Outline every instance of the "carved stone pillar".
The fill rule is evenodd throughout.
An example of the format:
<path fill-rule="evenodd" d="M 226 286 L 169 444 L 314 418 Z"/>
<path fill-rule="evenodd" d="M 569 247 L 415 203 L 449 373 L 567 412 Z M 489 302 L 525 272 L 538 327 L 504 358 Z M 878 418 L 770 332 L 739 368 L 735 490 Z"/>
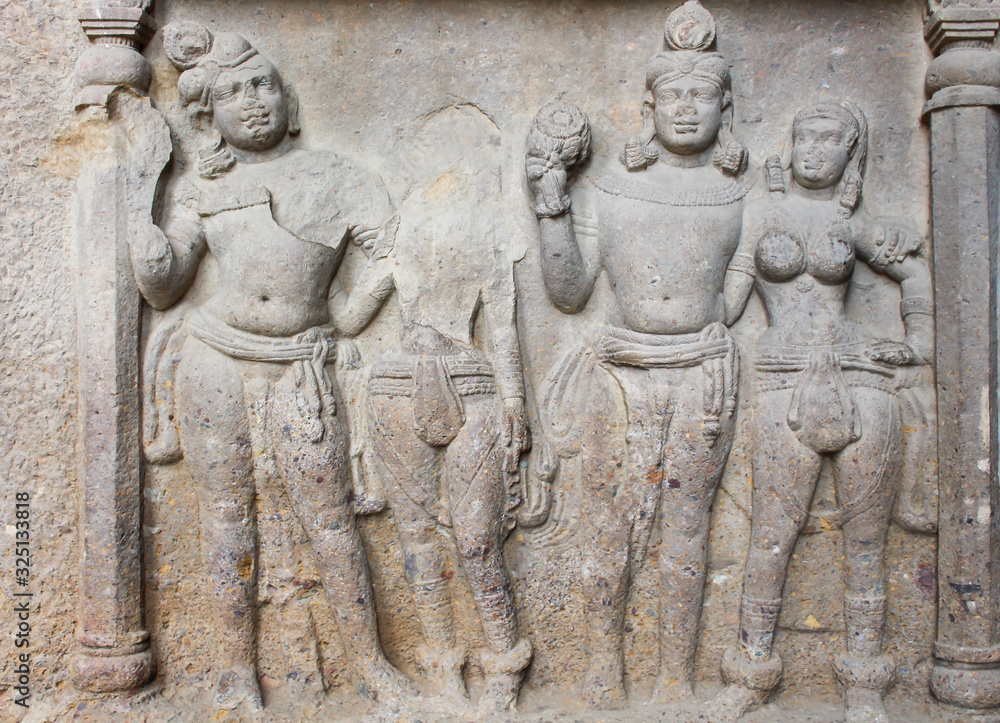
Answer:
<path fill-rule="evenodd" d="M 926 83 L 931 98 L 923 108 L 931 129 L 931 180 L 937 332 L 936 361 L 939 429 L 940 509 L 938 567 L 938 630 L 930 689 L 941 702 L 966 710 L 960 716 L 967 721 L 971 710 L 985 711 L 1000 707 L 1000 494 L 997 483 L 1000 424 L 998 398 L 997 260 L 1000 166 L 1000 56 L 990 49 L 1000 25 L 1000 7 L 981 2 L 979 7 L 932 2 L 932 14 L 925 27 L 925 37 L 937 56 L 928 69 Z"/>
<path fill-rule="evenodd" d="M 80 91 L 76 102 L 89 151 L 79 179 L 76 233 L 76 285 L 78 322 L 81 516 L 83 546 L 77 636 L 82 648 L 71 665 L 74 683 L 80 689 L 97 692 L 127 691 L 147 683 L 155 669 L 143 620 L 141 533 L 141 451 L 138 374 L 140 298 L 132 273 L 127 236 L 129 210 L 128 175 L 136 170 L 123 157 L 124 144 L 129 144 L 130 129 L 123 128 L 122 111 L 148 90 L 152 68 L 139 52 L 154 30 L 146 1 L 118 2 L 114 5 L 83 9 L 80 20 L 93 44 L 79 59 L 76 70 Z"/>

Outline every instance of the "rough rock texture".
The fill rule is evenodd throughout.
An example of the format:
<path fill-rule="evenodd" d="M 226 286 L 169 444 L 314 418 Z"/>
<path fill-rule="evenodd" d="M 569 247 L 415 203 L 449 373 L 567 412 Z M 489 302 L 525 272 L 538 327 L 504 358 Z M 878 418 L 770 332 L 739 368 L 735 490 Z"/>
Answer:
<path fill-rule="evenodd" d="M 12 560 L 14 492 L 31 491 L 34 543 L 31 720 L 106 719 L 113 713 L 151 720 L 230 720 L 210 707 L 217 639 L 200 554 L 195 486 L 182 463 L 146 470 L 144 523 L 147 619 L 159 672 L 153 691 L 123 702 L 81 698 L 69 685 L 78 574 L 75 329 L 70 224 L 80 152 L 73 102 L 73 64 L 87 44 L 69 1 L 0 3 L 0 350 L 0 471 L 6 560 Z M 528 248 L 517 268 L 520 340 L 533 427 L 545 376 L 563 349 L 603 321 L 611 293 L 603 276 L 585 313 L 571 317 L 559 313 L 544 294 L 534 223 L 522 180 L 525 139 L 536 110 L 556 97 L 586 109 L 592 123 L 596 157 L 613 155 L 639 128 L 644 65 L 662 42 L 664 7 L 648 2 L 278 2 L 241 4 L 163 0 L 154 13 L 159 24 L 192 18 L 214 29 L 241 33 L 272 60 L 300 98 L 301 148 L 348 151 L 379 171 L 398 206 L 415 182 L 403 162 L 409 145 L 442 107 L 464 104 L 487 115 L 500 134 L 505 198 Z M 748 146 L 755 176 L 766 157 L 780 151 L 795 111 L 807 104 L 847 98 L 864 107 L 872 130 L 865 200 L 869 213 L 899 215 L 924 230 L 928 216 L 927 137 L 919 119 L 928 51 L 922 37 L 921 2 L 719 1 L 709 4 L 718 24 L 718 44 L 732 68 L 735 106 L 734 134 Z M 515 529 L 506 546 L 521 626 L 535 648 L 520 706 L 530 720 L 639 720 L 657 668 L 657 550 L 653 548 L 633 584 L 626 617 L 626 658 L 634 710 L 617 713 L 581 712 L 578 693 L 587 659 L 575 529 L 584 507 L 570 460 L 556 483 L 553 521 L 537 530 Z M 340 640 L 306 539 L 278 485 L 260 490 L 259 521 L 262 546 L 260 669 L 267 715 L 278 721 L 359 716 L 367 710 Z M 820 517 L 809 523 L 793 554 L 775 648 L 786 665 L 778 702 L 747 720 L 840 720 L 832 661 L 844 638 L 841 534 Z M 885 644 L 898 661 L 897 683 L 886 699 L 891 717 L 931 720 L 928 681 L 934 633 L 935 540 L 892 526 L 887 551 L 888 609 Z M 698 697 L 707 698 L 719 688 L 719 661 L 738 630 L 739 599 L 749 531 L 750 469 L 745 418 L 738 416 L 735 442 L 713 511 L 706 596 L 696 667 Z M 392 511 L 360 520 L 372 572 L 381 638 L 389 660 L 413 677 L 420 632 L 406 580 Z M 895 286 L 860 268 L 848 304 L 849 317 L 901 340 Z M 175 131 L 178 171 L 193 151 L 176 104 L 177 75 L 156 36 L 145 52 L 155 67 L 151 95 Z M 398 340 L 399 303 L 391 297 L 378 319 L 356 339 L 364 362 L 375 362 Z M 482 633 L 468 585 L 454 585 L 457 634 L 478 648 Z M 748 349 L 764 329 L 764 310 L 754 298 L 732 335 Z M 13 616 L 0 616 L 3 685 L 11 684 Z M 832 507 L 834 490 L 826 473 L 818 488 L 813 511 Z M 22 715 L 8 686 L 0 692 L 3 717 Z M 353 248 L 345 261 L 348 280 L 364 266 L 364 254 Z M 3 564 L 0 585 L 5 597 L 15 590 L 12 564 Z M 277 565 L 291 566 L 290 583 L 269 584 Z M 211 287 L 213 269 L 206 263 L 193 293 Z M 475 694 L 482 673 L 474 661 L 469 686 Z M 155 330 L 163 317 L 149 311 L 147 328 Z"/>

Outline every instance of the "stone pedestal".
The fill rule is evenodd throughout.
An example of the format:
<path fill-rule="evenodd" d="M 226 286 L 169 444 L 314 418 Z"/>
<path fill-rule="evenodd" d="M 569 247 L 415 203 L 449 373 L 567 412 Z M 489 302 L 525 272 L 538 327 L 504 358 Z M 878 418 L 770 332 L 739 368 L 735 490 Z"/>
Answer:
<path fill-rule="evenodd" d="M 985 710 L 1000 707 L 1000 537 L 997 533 L 1000 493 L 996 478 L 998 468 L 997 303 L 998 184 L 1000 175 L 1000 57 L 988 47 L 1000 26 L 1000 9 L 953 7 L 939 9 L 929 20 L 924 33 L 937 56 L 927 71 L 927 87 L 932 96 L 924 108 L 931 128 L 932 200 L 937 337 L 938 448 L 940 476 L 940 512 L 938 569 L 938 628 L 931 688 L 941 702 L 964 709 Z"/>

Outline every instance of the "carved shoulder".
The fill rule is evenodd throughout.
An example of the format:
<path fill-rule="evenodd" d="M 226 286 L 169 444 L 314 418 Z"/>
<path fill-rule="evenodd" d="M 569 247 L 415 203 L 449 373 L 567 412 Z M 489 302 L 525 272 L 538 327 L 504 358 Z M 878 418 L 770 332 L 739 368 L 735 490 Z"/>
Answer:
<path fill-rule="evenodd" d="M 275 162 L 250 168 L 256 180 L 271 191 L 274 218 L 288 230 L 304 238 L 331 246 L 338 246 L 350 232 L 390 228 L 394 221 L 395 209 L 380 178 L 360 163 L 330 151 L 299 151 L 292 152 Z"/>

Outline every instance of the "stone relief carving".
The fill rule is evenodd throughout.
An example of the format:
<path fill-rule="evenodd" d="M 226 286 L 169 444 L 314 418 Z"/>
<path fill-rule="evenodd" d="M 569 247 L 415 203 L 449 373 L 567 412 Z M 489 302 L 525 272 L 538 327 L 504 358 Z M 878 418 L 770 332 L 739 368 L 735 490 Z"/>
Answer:
<path fill-rule="evenodd" d="M 392 287 L 380 287 L 358 298 L 329 292 L 348 243 L 358 244 L 374 258 L 386 256 L 394 241 L 399 218 L 380 180 L 353 160 L 330 153 L 294 149 L 291 138 L 298 132 L 296 101 L 273 65 L 237 33 L 211 33 L 198 23 L 180 22 L 163 29 L 165 52 L 179 70 L 178 97 L 206 143 L 199 153 L 195 171 L 172 183 L 162 224 L 137 227 L 131 246 L 133 266 L 141 293 L 155 309 L 177 307 L 175 319 L 153 337 L 147 361 L 154 387 L 148 396 L 147 454 L 153 462 L 183 457 L 200 495 L 203 555 L 220 633 L 216 705 L 261 707 L 256 663 L 257 543 L 254 476 L 271 470 L 279 477 L 308 536 L 345 645 L 368 690 L 379 700 L 410 696 L 410 683 L 384 658 L 379 642 L 368 564 L 354 516 L 372 503 L 353 493 L 346 407 L 331 367 L 356 365 L 356 351 L 343 338 L 362 330 Z M 217 287 L 204 303 L 181 303 L 205 254 L 214 256 L 219 268 Z"/>
<path fill-rule="evenodd" d="M 205 141 L 193 171 L 171 179 L 157 225 L 148 216 L 171 145 L 161 118 L 138 98 L 150 72 L 123 50 L 108 51 L 131 75 L 128 94 L 101 76 L 104 65 L 82 63 L 81 107 L 99 106 L 119 122 L 113 169 L 90 168 L 98 182 L 81 185 L 82 217 L 125 181 L 129 264 L 114 265 L 114 299 L 103 296 L 86 248 L 79 269 L 84 291 L 117 305 L 120 320 L 139 307 L 121 272 L 133 272 L 144 299 L 168 313 L 146 349 L 145 456 L 157 464 L 183 459 L 200 488 L 205 556 L 223 640 L 215 699 L 221 707 L 261 706 L 255 668 L 257 558 L 255 476 L 279 477 L 310 540 L 346 644 L 367 686 L 378 700 L 410 698 L 414 690 L 381 653 L 367 565 L 354 517 L 393 507 L 423 642 L 416 659 L 441 703 L 470 716 L 512 709 L 533 651 L 518 626 L 510 577 L 501 554 L 521 494 L 528 503 L 521 526 L 538 526 L 558 503 L 547 488 L 560 462 L 540 443 L 529 475 L 523 457 L 529 446 L 512 269 L 521 254 L 499 190 L 498 131 L 486 117 L 456 105 L 433 118 L 410 159 L 419 176 L 396 211 L 377 176 L 344 157 L 295 149 L 297 102 L 272 65 L 239 36 L 179 22 L 164 29 L 164 47 L 181 74 L 177 89 L 194 138 Z M 660 667 L 653 703 L 690 699 L 711 507 L 735 434 L 739 354 L 728 331 L 756 287 L 770 322 L 750 361 L 754 397 L 742 416 L 754 433 L 753 517 L 738 644 L 722 660 L 727 689 L 708 709 L 712 717 L 735 718 L 764 703 L 783 674 L 773 643 L 789 556 L 806 520 L 821 468 L 833 470 L 846 551 L 846 651 L 834 662 L 849 720 L 886 720 L 882 699 L 895 665 L 881 645 L 886 612 L 885 543 L 890 517 L 910 531 L 934 532 L 938 525 L 931 355 L 934 311 L 921 234 L 903 220 L 869 218 L 859 209 L 868 145 L 866 116 L 849 102 L 809 106 L 795 118 L 789 156 L 767 159 L 763 199 L 744 205 L 752 185 L 745 148 L 732 135 L 731 83 L 710 13 L 691 0 L 667 19 L 664 49 L 647 64 L 642 133 L 579 179 L 591 152 L 590 121 L 575 105 L 551 103 L 537 114 L 528 142 L 527 183 L 540 231 L 544 280 L 551 300 L 567 315 L 584 309 L 602 268 L 612 283 L 614 300 L 608 327 L 552 364 L 543 393 L 540 435 L 563 455 L 580 454 L 589 507 L 578 514 L 591 656 L 584 685 L 585 701 L 600 708 L 625 705 L 623 641 L 627 598 L 659 522 Z M 942 599 L 936 692 L 983 708 L 994 704 L 995 635 L 974 621 L 996 617 L 986 570 L 991 536 L 968 533 L 990 523 L 974 495 L 955 492 L 941 502 L 964 513 L 942 515 L 942 529 L 961 519 L 969 547 L 941 542 L 955 556 Z M 154 672 L 139 603 L 102 631 L 112 609 L 97 594 L 106 581 L 138 600 L 138 460 L 119 460 L 136 479 L 101 486 L 85 513 L 99 518 L 109 492 L 130 500 L 113 518 L 132 530 L 114 543 L 129 569 L 95 575 L 95 557 L 84 561 L 83 657 L 73 666 L 78 685 L 97 691 L 135 687 Z M 953 105 L 983 108 L 996 93 L 987 67 L 966 73 L 958 59 L 986 53 L 997 22 L 978 4 L 942 1 L 927 6 L 949 22 L 930 42 L 942 55 L 927 76 L 936 123 L 974 124 L 973 110 L 955 116 Z M 905 343 L 876 339 L 847 318 L 844 307 L 857 258 L 901 285 Z M 463 677 L 470 652 L 455 627 L 447 550 L 453 542 L 473 594 L 487 644 L 477 657 L 488 681 L 474 708 Z M 348 338 L 361 332 L 395 290 L 401 310 L 400 342 L 366 371 Z M 335 278 L 350 243 L 370 260 L 363 281 L 347 293 Z M 207 301 L 188 292 L 207 254 L 219 264 L 218 288 Z M 153 23 L 136 1 L 114 21 L 147 40 Z M 97 321 L 82 325 L 84 367 L 106 351 Z M 82 236 L 94 240 L 111 231 L 106 218 L 91 212 Z M 118 440 L 128 442 L 136 405 L 124 399 Z M 116 368 L 127 387 L 137 359 L 119 355 Z M 364 458 L 376 463 L 387 490 L 366 479 Z M 956 145 L 949 166 L 968 167 L 969 154 Z M 963 688 L 969 670 L 984 674 L 971 693 Z M 96 12 L 91 28 L 103 33 L 109 17 Z M 101 440 L 86 427 L 88 451 Z"/>
<path fill-rule="evenodd" d="M 401 223 L 393 253 L 386 259 L 387 275 L 371 282 L 376 288 L 395 288 L 401 312 L 400 340 L 372 368 L 367 392 L 370 442 L 398 526 L 405 570 L 423 635 L 416 660 L 436 691 L 455 712 L 469 709 L 463 674 L 469 650 L 455 633 L 445 543 L 451 540 L 478 609 L 486 644 L 478 656 L 486 678 L 477 708 L 484 716 L 514 707 L 523 672 L 532 658 L 531 644 L 518 630 L 512 583 L 503 559 L 503 543 L 515 523 L 514 508 L 520 500 L 520 456 L 530 445 L 517 328 L 513 263 L 524 253 L 515 251 L 517 234 L 501 196 L 500 134 L 493 122 L 475 108 L 459 106 L 438 111 L 409 145 L 408 166 L 416 178 L 400 207 Z M 473 340 L 476 317 L 483 316 L 488 344 L 481 350 Z"/>
<path fill-rule="evenodd" d="M 795 541 L 808 519 L 811 500 L 824 463 L 832 467 L 840 513 L 837 522 L 844 535 L 846 651 L 835 659 L 834 671 L 844 690 L 848 721 L 887 721 L 881 698 L 895 673 L 893 659 L 882 650 L 882 633 L 886 615 L 885 545 L 904 450 L 899 393 L 915 382 L 906 367 L 927 364 L 934 354 L 930 268 L 919 254 L 923 237 L 903 224 L 869 219 L 858 211 L 868 154 L 868 123 L 861 109 L 847 101 L 810 106 L 799 111 L 793 123 L 790 159 L 770 158 L 766 166 L 769 196 L 747 206 L 741 242 L 731 267 L 738 272 L 726 282 L 727 313 L 738 316 L 754 287 L 766 307 L 769 325 L 754 349 L 753 456 L 753 507 L 750 546 L 745 571 L 738 646 L 727 650 L 721 666 L 728 688 L 714 703 L 716 711 L 736 717 L 760 705 L 779 682 L 783 664 L 772 648 L 787 568 Z M 846 317 L 844 304 L 858 258 L 901 285 L 900 312 L 906 331 L 905 343 L 878 338 Z M 787 189 L 784 177 L 787 165 L 791 170 Z"/>
<path fill-rule="evenodd" d="M 714 18 L 695 0 L 672 12 L 666 23 L 664 47 L 646 65 L 642 136 L 627 140 L 622 153 L 567 190 L 567 175 L 588 155 L 589 131 L 584 113 L 572 106 L 546 105 L 535 120 L 526 161 L 528 187 L 539 224 L 542 270 L 549 297 L 562 312 L 573 314 L 585 307 L 601 268 L 606 271 L 615 297 L 607 329 L 557 362 L 548 380 L 545 429 L 555 442 L 572 436 L 582 458 L 582 484 L 590 509 L 581 515 L 583 575 L 591 656 L 583 693 L 588 704 L 608 709 L 625 705 L 623 629 L 630 584 L 642 563 L 656 522 L 660 528 L 660 670 L 652 700 L 663 704 L 691 698 L 694 661 L 703 596 L 710 509 L 732 444 L 737 398 L 738 351 L 725 326 L 731 315 L 724 298 L 724 283 L 740 239 L 744 198 L 752 184 L 746 177 L 747 151 L 731 134 L 733 112 L 730 71 L 722 55 L 714 51 Z"/>

